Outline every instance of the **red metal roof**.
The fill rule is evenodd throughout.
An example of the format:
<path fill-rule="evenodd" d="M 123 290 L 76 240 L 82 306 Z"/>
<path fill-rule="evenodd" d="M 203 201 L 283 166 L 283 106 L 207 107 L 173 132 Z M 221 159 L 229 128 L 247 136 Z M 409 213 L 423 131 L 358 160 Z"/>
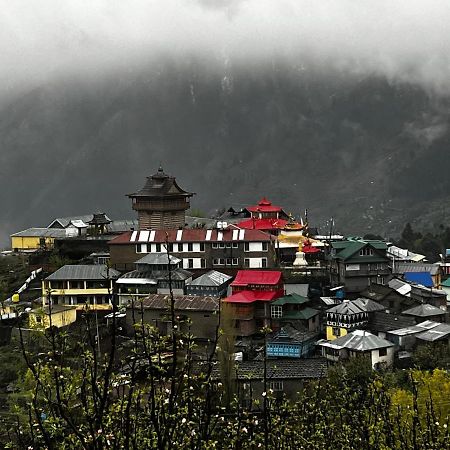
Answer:
<path fill-rule="evenodd" d="M 277 286 L 282 280 L 282 272 L 278 271 L 249 270 L 239 270 L 234 281 L 232 282 L 231 286 L 263 285 L 270 285 Z"/>
<path fill-rule="evenodd" d="M 261 219 L 255 218 L 251 218 L 240 222 L 237 225 L 238 228 L 249 230 L 268 230 L 283 229 L 289 221 L 282 219 L 271 218 Z"/>
<path fill-rule="evenodd" d="M 236 293 L 224 299 L 224 302 L 231 303 L 252 303 L 256 301 L 271 301 L 281 296 L 280 292 L 276 291 L 261 291 L 245 290 Z"/>
<path fill-rule="evenodd" d="M 246 208 L 248 211 L 253 212 L 279 212 L 283 209 L 279 206 L 272 205 L 272 203 L 264 197 L 263 197 L 257 205 L 251 206 Z"/>
<path fill-rule="evenodd" d="M 247 230 L 247 229 L 228 228 L 224 230 L 191 229 L 173 230 L 151 230 L 129 231 L 122 234 L 109 241 L 110 245 L 121 244 L 133 244 L 153 242 L 156 243 L 165 243 L 167 238 L 168 243 L 187 242 L 240 242 L 264 242 L 273 240 L 272 236 L 260 230 L 256 229 Z"/>

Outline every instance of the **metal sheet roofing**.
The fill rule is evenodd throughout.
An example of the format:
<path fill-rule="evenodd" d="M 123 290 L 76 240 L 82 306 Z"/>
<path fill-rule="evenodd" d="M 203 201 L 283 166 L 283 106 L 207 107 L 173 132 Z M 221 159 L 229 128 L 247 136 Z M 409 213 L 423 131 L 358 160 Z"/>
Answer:
<path fill-rule="evenodd" d="M 169 255 L 166 253 L 149 253 L 135 262 L 135 264 L 159 265 L 168 265 L 170 260 L 170 264 L 173 265 L 179 264 L 183 260 L 173 255 Z"/>
<path fill-rule="evenodd" d="M 66 229 L 44 228 L 33 227 L 13 234 L 12 233 L 11 237 L 44 237 L 61 238 L 66 237 Z"/>
<path fill-rule="evenodd" d="M 212 270 L 198 277 L 191 282 L 190 285 L 201 286 L 210 286 L 214 287 L 221 286 L 232 278 L 232 276 L 213 270 Z"/>
<path fill-rule="evenodd" d="M 443 323 L 433 328 L 418 334 L 417 338 L 425 341 L 432 342 L 450 337 L 450 325 Z"/>
<path fill-rule="evenodd" d="M 387 340 L 368 332 L 364 330 L 354 330 L 354 331 L 346 335 L 336 339 L 332 341 L 332 344 L 339 347 L 348 349 L 356 351 L 370 351 L 382 348 L 393 347 L 394 345 L 393 343 Z"/>
<path fill-rule="evenodd" d="M 109 242 L 110 245 L 148 243 L 148 242 L 161 243 L 165 243 L 167 239 L 168 243 L 189 242 L 267 242 L 275 239 L 271 235 L 260 230 L 242 230 L 235 228 L 229 227 L 223 230 L 213 229 L 193 229 L 171 230 L 158 230 L 128 231 L 116 237 Z"/>
<path fill-rule="evenodd" d="M 119 272 L 110 268 L 109 271 L 105 265 L 65 265 L 46 278 L 46 280 L 54 281 L 59 280 L 104 280 L 108 278 L 114 279 L 120 276 Z"/>
<path fill-rule="evenodd" d="M 404 274 L 406 272 L 427 272 L 433 276 L 439 273 L 440 266 L 436 264 L 424 263 L 403 263 L 399 262 L 394 264 L 394 273 Z"/>
<path fill-rule="evenodd" d="M 242 229 L 253 230 L 253 229 L 258 230 L 268 230 L 283 229 L 288 222 L 287 220 L 274 218 L 273 219 L 269 218 L 260 219 L 258 218 L 250 218 L 237 223 L 236 226 Z"/>
<path fill-rule="evenodd" d="M 267 301 L 269 302 L 277 298 L 279 294 L 277 291 L 265 291 L 249 290 L 245 290 L 236 293 L 230 296 L 226 297 L 223 301 L 229 303 L 252 303 L 256 301 Z"/>
<path fill-rule="evenodd" d="M 406 281 L 415 283 L 420 284 L 426 287 L 433 287 L 434 284 L 430 273 L 428 272 L 404 272 L 404 277 Z"/>
<path fill-rule="evenodd" d="M 232 282 L 231 286 L 263 285 L 269 285 L 275 286 L 279 284 L 282 280 L 282 272 L 278 271 L 251 270 L 239 270 L 234 281 Z"/>
<path fill-rule="evenodd" d="M 204 296 L 174 295 L 175 307 L 176 310 L 205 311 L 219 311 L 220 300 L 214 297 L 208 296 Z M 142 306 L 145 309 L 167 309 L 170 307 L 171 299 L 170 295 L 158 294 L 152 294 L 145 298 L 137 301 L 134 304 L 127 307 L 129 309 L 133 308 L 138 309 Z"/>
<path fill-rule="evenodd" d="M 310 301 L 308 298 L 297 294 L 287 294 L 287 295 L 280 297 L 273 302 L 272 304 L 281 306 L 287 304 L 297 304 L 297 305 L 306 303 Z"/>
<path fill-rule="evenodd" d="M 441 324 L 438 322 L 428 320 L 415 325 L 389 331 L 389 334 L 400 336 L 404 336 L 417 334 L 434 328 Z"/>
<path fill-rule="evenodd" d="M 429 304 L 422 304 L 415 307 L 406 310 L 401 314 L 422 317 L 426 317 L 440 315 L 445 315 L 446 313 L 447 312 L 439 308 Z"/>
<path fill-rule="evenodd" d="M 262 379 L 264 375 L 264 366 L 266 365 L 268 379 L 312 379 L 326 377 L 328 366 L 326 359 L 322 358 L 309 358 L 305 359 L 299 358 L 300 359 L 284 360 L 280 359 L 274 360 L 269 360 L 265 363 L 262 361 L 243 361 L 236 364 L 236 375 L 237 379 Z"/>
<path fill-rule="evenodd" d="M 301 344 L 312 339 L 316 338 L 319 334 L 318 332 L 312 332 L 305 328 L 303 329 L 297 329 L 290 325 L 285 325 L 277 332 L 272 335 L 268 340 L 268 344 L 284 343 L 297 344 Z"/>

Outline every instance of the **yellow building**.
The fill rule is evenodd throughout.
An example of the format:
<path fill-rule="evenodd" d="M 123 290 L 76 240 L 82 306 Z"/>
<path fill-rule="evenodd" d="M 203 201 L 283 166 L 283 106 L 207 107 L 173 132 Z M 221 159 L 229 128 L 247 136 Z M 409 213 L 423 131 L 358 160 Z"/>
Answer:
<path fill-rule="evenodd" d="M 354 301 L 346 300 L 326 311 L 326 340 L 331 341 L 344 336 L 355 329 L 361 328 L 365 328 L 368 322 L 368 314 L 367 309 L 363 304 L 367 301 L 364 299 L 358 299 Z"/>
<path fill-rule="evenodd" d="M 79 311 L 86 308 L 94 310 L 108 310 L 112 308 L 111 297 L 113 290 L 113 283 L 121 274 L 113 269 L 109 269 L 104 265 L 65 265 L 49 276 L 42 283 L 42 290 L 43 306 L 48 305 L 50 296 L 53 305 L 75 305 Z"/>
<path fill-rule="evenodd" d="M 46 329 L 52 326 L 59 328 L 69 325 L 75 322 L 77 318 L 77 309 L 75 306 L 63 305 L 54 305 L 51 309 L 47 306 L 39 309 L 30 311 L 29 316 L 29 327 L 33 329 Z"/>
<path fill-rule="evenodd" d="M 42 248 L 52 248 L 54 244 L 54 240 L 57 238 L 62 238 L 66 237 L 66 230 L 62 229 L 36 228 L 30 228 L 11 235 L 11 247 L 13 251 L 36 250 Z"/>

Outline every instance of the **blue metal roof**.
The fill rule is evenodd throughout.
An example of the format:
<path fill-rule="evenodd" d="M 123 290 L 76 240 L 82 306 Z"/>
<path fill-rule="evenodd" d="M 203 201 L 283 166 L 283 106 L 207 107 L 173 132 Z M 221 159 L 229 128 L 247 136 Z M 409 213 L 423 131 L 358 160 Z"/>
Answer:
<path fill-rule="evenodd" d="M 404 278 L 406 281 L 415 283 L 420 284 L 426 287 L 433 287 L 433 281 L 430 273 L 428 272 L 405 272 L 404 274 Z"/>

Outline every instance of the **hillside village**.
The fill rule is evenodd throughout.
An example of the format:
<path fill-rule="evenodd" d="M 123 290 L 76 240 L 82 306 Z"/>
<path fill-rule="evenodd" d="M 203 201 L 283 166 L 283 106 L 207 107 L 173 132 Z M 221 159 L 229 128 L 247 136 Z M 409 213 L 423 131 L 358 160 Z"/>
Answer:
<path fill-rule="evenodd" d="M 324 377 L 331 365 L 364 355 L 374 370 L 411 367 L 415 352 L 425 345 L 450 344 L 450 323 L 448 310 L 450 286 L 450 248 L 438 263 L 427 262 L 424 256 L 382 240 L 343 236 L 337 233 L 332 220 L 327 231 L 318 231 L 306 216 L 297 219 L 265 197 L 246 207 L 231 206 L 214 219 L 188 216 L 194 193 L 185 190 L 160 167 L 156 173 L 148 177 L 141 189 L 128 195 L 136 218 L 113 220 L 104 212 L 54 219 L 46 226 L 31 228 L 11 234 L 11 248 L 2 254 L 4 260 L 20 257 L 26 268 L 22 282 L 13 291 L 5 292 L 1 305 L 1 340 L 7 344 L 19 329 L 40 334 L 50 327 L 70 330 L 86 315 L 93 315 L 99 327 L 98 339 L 107 342 L 112 319 L 120 325 L 119 334 L 125 338 L 132 335 L 135 324 L 140 321 L 154 326 L 165 336 L 176 326 L 192 333 L 197 344 L 197 358 L 200 362 L 205 349 L 213 348 L 219 321 L 228 322 L 227 331 L 233 335 L 236 380 L 240 383 L 252 383 L 260 391 L 263 365 L 269 363 L 271 390 L 290 396 L 309 380 Z M 176 324 L 167 313 L 172 300 L 176 314 Z"/>

